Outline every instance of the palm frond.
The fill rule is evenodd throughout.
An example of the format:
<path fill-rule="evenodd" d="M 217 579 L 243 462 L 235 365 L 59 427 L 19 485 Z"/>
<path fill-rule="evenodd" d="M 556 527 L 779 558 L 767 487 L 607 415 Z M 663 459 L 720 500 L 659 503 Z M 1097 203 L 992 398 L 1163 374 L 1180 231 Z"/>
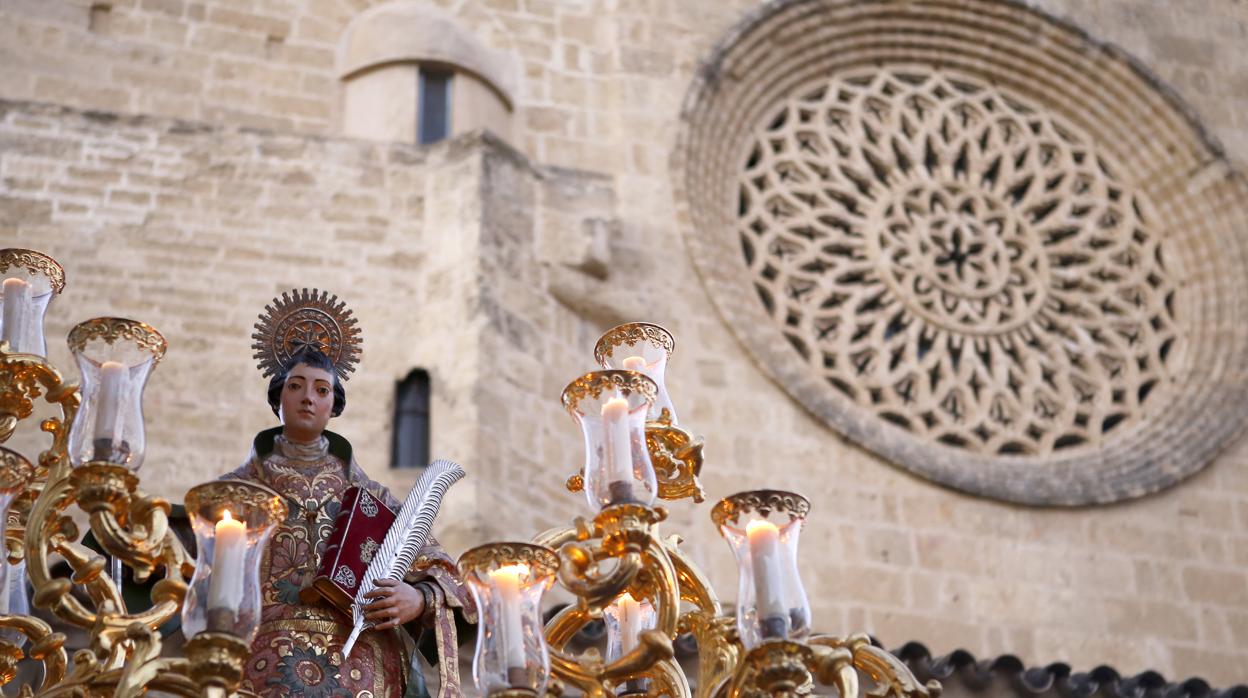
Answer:
<path fill-rule="evenodd" d="M 343 658 L 349 655 L 360 633 L 368 624 L 364 617 L 363 608 L 370 601 L 364 597 L 376 588 L 376 581 L 380 579 L 402 580 L 428 537 L 446 491 L 466 475 L 460 465 L 448 460 L 440 459 L 430 464 L 404 502 L 394 522 L 365 572 L 353 603 L 353 629 L 343 648 Z"/>

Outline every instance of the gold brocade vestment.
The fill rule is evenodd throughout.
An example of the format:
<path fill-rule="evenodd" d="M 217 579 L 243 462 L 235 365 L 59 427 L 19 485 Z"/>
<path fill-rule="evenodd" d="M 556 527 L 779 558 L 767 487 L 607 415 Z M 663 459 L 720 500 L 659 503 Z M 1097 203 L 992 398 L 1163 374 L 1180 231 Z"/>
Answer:
<path fill-rule="evenodd" d="M 342 437 L 326 432 L 341 447 L 333 450 L 326 435 L 311 444 L 290 443 L 276 429 L 260 433 L 248 462 L 223 478 L 255 481 L 276 491 L 291 504 L 287 518 L 275 530 L 268 542 L 260 572 L 262 603 L 261 620 L 241 687 L 267 697 L 348 698 L 397 698 L 403 694 L 409 659 L 408 644 L 401 629 L 364 631 L 348 659 L 343 659 L 341 648 L 352 628 L 350 617 L 324 603 L 309 605 L 300 601 L 300 591 L 311 582 L 340 506 L 342 493 L 353 485 L 362 487 L 396 511 L 399 505 L 385 488 L 368 478 L 350 456 L 350 447 Z M 445 551 L 430 537 L 406 581 L 433 584 L 438 602 L 461 611 L 472 620 L 472 603 Z M 427 609 L 422 619 L 427 627 L 447 624 L 448 609 Z M 444 698 L 459 696 L 457 676 L 448 683 L 446 662 L 441 662 Z M 438 633 L 441 654 L 454 656 L 453 639 L 445 644 L 441 627 Z"/>

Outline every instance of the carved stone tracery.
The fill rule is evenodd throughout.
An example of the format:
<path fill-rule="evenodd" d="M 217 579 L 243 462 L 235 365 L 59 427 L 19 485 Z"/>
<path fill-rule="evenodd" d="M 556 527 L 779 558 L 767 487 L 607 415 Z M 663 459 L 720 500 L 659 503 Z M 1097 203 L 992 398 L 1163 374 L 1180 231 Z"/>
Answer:
<path fill-rule="evenodd" d="M 850 439 L 914 473 L 972 493 L 1031 504 L 1072 505 L 1117 501 L 1162 489 L 1198 471 L 1243 431 L 1248 416 L 1248 335 L 1241 315 L 1248 302 L 1248 186 L 1186 104 L 1137 61 L 1059 18 L 1017 0 L 774 0 L 759 7 L 724 36 L 700 67 L 682 106 L 682 122 L 672 160 L 675 208 L 698 273 L 718 311 L 760 368 L 808 410 Z"/>
<path fill-rule="evenodd" d="M 1119 170 L 1071 123 L 974 78 L 914 66 L 837 75 L 779 104 L 756 131 L 740 177 L 739 228 L 743 255 L 765 309 L 803 359 L 848 399 L 897 426 L 955 448 L 990 454 L 1048 454 L 1061 449 L 1096 448 L 1105 436 L 1138 420 L 1145 400 L 1158 400 L 1173 378 L 1168 359 L 1175 350 L 1174 285 L 1148 199 L 1115 174 Z"/>

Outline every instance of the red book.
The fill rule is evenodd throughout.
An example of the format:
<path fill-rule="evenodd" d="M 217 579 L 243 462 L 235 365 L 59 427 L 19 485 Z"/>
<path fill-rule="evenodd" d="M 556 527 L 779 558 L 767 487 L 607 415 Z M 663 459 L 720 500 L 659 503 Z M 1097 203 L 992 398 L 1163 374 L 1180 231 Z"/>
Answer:
<path fill-rule="evenodd" d="M 323 598 L 349 616 L 357 592 L 366 570 L 385 538 L 397 514 L 377 498 L 361 488 L 352 486 L 344 493 L 340 509 L 312 585 L 302 590 L 300 596 L 303 603 L 312 604 Z"/>

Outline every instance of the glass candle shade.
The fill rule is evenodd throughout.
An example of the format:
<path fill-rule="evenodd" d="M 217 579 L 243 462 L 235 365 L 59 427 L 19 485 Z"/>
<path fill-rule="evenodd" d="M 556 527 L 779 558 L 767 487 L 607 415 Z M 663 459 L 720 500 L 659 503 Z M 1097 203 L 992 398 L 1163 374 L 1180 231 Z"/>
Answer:
<path fill-rule="evenodd" d="M 609 663 L 618 660 L 640 646 L 640 635 L 643 631 L 657 628 L 657 615 L 653 606 L 648 599 L 635 599 L 630 593 L 626 592 L 604 609 L 603 615 L 607 632 L 607 649 L 606 658 Z M 617 695 L 647 695 L 649 681 L 644 679 L 627 680 L 617 688 Z"/>
<path fill-rule="evenodd" d="M 668 330 L 656 324 L 641 322 L 618 325 L 604 334 L 597 342 L 594 351 L 596 360 L 604 369 L 631 370 L 640 371 L 655 382 L 657 389 L 655 399 L 647 415 L 648 420 L 657 421 L 663 418 L 666 410 L 666 417 L 674 426 L 677 422 L 676 413 L 665 385 L 665 373 L 667 364 L 674 349 L 674 338 Z"/>
<path fill-rule="evenodd" d="M 458 566 L 476 600 L 480 620 L 473 666 L 474 681 L 482 696 L 511 688 L 530 689 L 542 696 L 549 674 L 549 651 L 545 640 L 541 609 L 542 596 L 552 587 L 559 562 L 558 556 L 548 548 L 524 543 L 493 543 L 474 548 L 461 555 Z"/>
<path fill-rule="evenodd" d="M 29 461 L 16 451 L 0 447 L 0 522 L 4 522 L 7 529 L 9 509 L 14 499 L 31 484 L 35 476 L 35 469 Z M 26 595 L 24 563 L 12 566 L 7 559 L 7 545 L 0 534 L 0 615 L 29 613 L 29 605 Z M 25 636 L 17 630 L 0 630 L 0 638 L 20 646 L 25 640 Z"/>
<path fill-rule="evenodd" d="M 142 463 L 145 453 L 145 438 L 142 397 L 149 374 L 164 355 L 167 343 L 157 331 L 144 323 L 118 318 L 97 318 L 75 325 L 68 337 L 68 344 L 80 370 L 82 403 L 71 428 L 69 448 L 70 460 L 76 467 L 88 462 L 105 462 L 137 470 Z"/>
<path fill-rule="evenodd" d="M 64 289 L 64 273 L 62 267 L 49 256 L 31 250 L 11 248 L 0 250 L 0 339 L 7 342 L 11 352 L 47 356 L 44 332 L 44 318 L 47 308 L 53 297 Z"/>
<path fill-rule="evenodd" d="M 202 632 L 228 633 L 249 642 L 253 639 L 260 621 L 261 601 L 259 571 L 268 539 L 276 526 L 288 515 L 285 503 L 271 491 L 248 482 L 231 480 L 219 480 L 192 487 L 186 494 L 185 504 L 197 542 L 197 557 L 195 570 L 182 611 L 182 630 L 188 639 Z"/>
<path fill-rule="evenodd" d="M 653 403 L 657 388 L 655 382 L 638 371 L 608 370 L 588 373 L 570 383 L 563 391 L 562 402 L 581 427 L 585 442 L 584 488 L 590 506 L 595 512 L 611 505 L 629 503 L 647 506 L 652 505 L 657 493 L 657 481 L 650 457 L 645 434 L 646 417 Z"/>
<path fill-rule="evenodd" d="M 748 650 L 767 640 L 801 639 L 810 632 L 811 609 L 797 567 L 797 553 L 799 536 L 809 510 L 809 501 L 800 495 L 784 491 L 761 490 L 741 493 L 722 499 L 711 512 L 713 520 L 733 550 L 739 569 L 737 624 L 743 644 Z"/>

